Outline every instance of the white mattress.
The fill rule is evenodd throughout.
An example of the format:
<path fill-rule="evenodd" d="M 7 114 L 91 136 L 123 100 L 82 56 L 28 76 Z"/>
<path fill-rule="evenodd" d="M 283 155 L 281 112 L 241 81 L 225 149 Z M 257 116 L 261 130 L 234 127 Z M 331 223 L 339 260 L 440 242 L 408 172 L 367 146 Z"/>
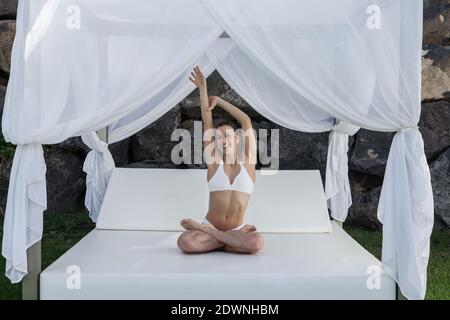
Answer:
<path fill-rule="evenodd" d="M 367 270 L 379 266 L 380 262 L 343 231 L 337 224 L 332 223 L 332 233 L 312 234 L 263 234 L 265 245 L 263 251 L 255 255 L 243 255 L 220 252 L 194 255 L 183 254 L 176 248 L 176 240 L 180 232 L 144 231 L 94 230 L 40 274 L 40 293 L 42 299 L 257 299 L 395 299 L 395 283 L 385 274 L 380 275 L 380 288 L 369 290 L 367 284 L 369 277 Z M 80 289 L 68 289 L 66 283 L 71 275 L 67 273 L 68 268 L 73 265 L 80 267 Z"/>
<path fill-rule="evenodd" d="M 117 168 L 113 171 L 97 222 L 97 229 L 122 230 L 183 231 L 178 222 L 183 218 L 192 217 L 202 221 L 207 212 L 209 197 L 207 186 L 206 170 L 194 169 L 141 169 Z M 256 225 L 261 232 L 304 232 L 313 233 L 330 232 L 331 227 L 319 170 L 289 170 L 277 171 L 272 175 L 267 175 L 268 171 L 258 170 L 256 182 L 245 216 L 245 222 Z"/>

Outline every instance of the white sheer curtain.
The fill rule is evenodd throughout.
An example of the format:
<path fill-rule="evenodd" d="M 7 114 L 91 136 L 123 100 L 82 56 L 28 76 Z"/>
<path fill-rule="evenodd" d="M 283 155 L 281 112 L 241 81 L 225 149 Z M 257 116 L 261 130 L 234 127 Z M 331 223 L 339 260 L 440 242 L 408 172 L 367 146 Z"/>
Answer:
<path fill-rule="evenodd" d="M 2 254 L 7 259 L 6 274 L 12 282 L 19 282 L 27 272 L 26 249 L 42 237 L 42 214 L 46 207 L 45 173 L 46 169 L 41 145 L 61 142 L 68 137 L 89 134 L 114 122 L 138 108 L 183 73 L 187 66 L 200 57 L 208 46 L 221 34 L 221 30 L 199 2 L 193 1 L 188 7 L 183 0 L 160 2 L 156 11 L 154 4 L 143 0 L 133 1 L 133 5 L 124 6 L 122 1 L 113 0 L 106 2 L 101 0 L 67 1 L 21 0 L 18 5 L 17 32 L 12 55 L 11 77 L 7 92 L 2 122 L 3 133 L 7 141 L 18 145 L 11 173 L 9 193 L 4 224 Z M 182 15 L 173 14 L 181 7 L 185 7 Z"/>
<path fill-rule="evenodd" d="M 194 67 L 198 65 L 207 78 L 215 69 L 212 63 L 204 53 L 195 63 L 190 64 L 188 68 L 185 68 L 175 80 L 165 87 L 156 95 L 133 112 L 115 122 L 108 127 L 108 142 L 111 143 L 117 142 L 131 136 L 144 128 L 156 120 L 180 102 L 193 91 L 195 90 L 195 86 L 188 78 Z"/>
<path fill-rule="evenodd" d="M 294 90 L 284 84 L 282 80 L 278 79 L 276 75 L 271 73 L 265 68 L 252 61 L 246 53 L 234 43 L 233 39 L 219 39 L 208 49 L 207 54 L 220 74 L 229 85 L 257 111 L 267 118 L 287 128 L 308 132 L 320 132 L 332 130 L 334 123 L 334 117 L 318 108 Z"/>
<path fill-rule="evenodd" d="M 382 131 L 398 131 L 391 148 L 379 208 L 379 216 L 383 224 L 383 269 L 399 283 L 403 293 L 409 298 L 423 298 L 425 293 L 429 240 L 433 224 L 432 193 L 428 166 L 424 161 L 423 140 L 416 127 L 420 112 L 421 46 L 422 32 L 422 0 L 382 0 L 324 0 L 319 3 L 306 0 L 291 0 L 277 1 L 251 0 L 243 2 L 238 0 L 202 0 L 205 6 L 231 37 L 258 65 L 269 70 L 290 87 L 318 107 L 340 119 L 364 128 Z M 400 239 L 411 239 L 410 243 Z M 395 193 L 391 190 L 403 190 Z"/>
<path fill-rule="evenodd" d="M 320 132 L 332 130 L 334 123 L 334 117 L 316 107 L 303 97 L 290 88 L 286 86 L 273 75 L 262 69 L 256 64 L 229 38 L 217 38 L 208 48 L 205 54 L 195 63 L 185 70 L 180 77 L 176 79 L 155 96 L 133 112 L 117 121 L 108 127 L 109 137 L 109 143 L 113 143 L 127 138 L 145 127 L 180 102 L 195 89 L 193 85 L 188 79 L 189 74 L 194 66 L 198 65 L 207 77 L 216 69 L 228 84 L 255 109 L 261 114 L 283 126 L 296 130 L 311 132 Z"/>

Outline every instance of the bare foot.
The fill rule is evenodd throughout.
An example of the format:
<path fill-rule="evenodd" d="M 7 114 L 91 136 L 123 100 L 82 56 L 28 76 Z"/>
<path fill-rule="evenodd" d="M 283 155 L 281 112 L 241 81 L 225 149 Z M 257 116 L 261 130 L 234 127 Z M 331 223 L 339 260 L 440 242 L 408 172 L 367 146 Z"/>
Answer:
<path fill-rule="evenodd" d="M 247 225 L 245 225 L 241 228 L 239 230 L 244 232 L 247 233 L 254 232 L 256 231 L 256 227 L 253 225 L 245 224 Z"/>
<path fill-rule="evenodd" d="M 207 226 L 207 225 L 202 224 L 191 218 L 186 218 L 188 219 L 182 219 L 180 223 L 182 227 L 188 230 L 204 231 Z"/>

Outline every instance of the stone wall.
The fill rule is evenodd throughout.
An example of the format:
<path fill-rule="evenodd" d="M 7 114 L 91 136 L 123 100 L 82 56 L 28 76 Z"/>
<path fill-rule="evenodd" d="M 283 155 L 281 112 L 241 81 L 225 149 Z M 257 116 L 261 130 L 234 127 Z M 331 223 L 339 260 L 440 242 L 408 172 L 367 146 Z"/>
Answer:
<path fill-rule="evenodd" d="M 450 0 L 424 0 L 424 45 L 422 93 L 423 100 L 420 127 L 425 143 L 425 149 L 431 172 L 435 199 L 436 227 L 443 228 L 450 228 L 450 50 Z M 348 221 L 352 223 L 378 229 L 380 225 L 376 218 L 376 210 L 393 133 L 381 133 L 361 129 L 350 142 L 349 163 L 353 202 Z M 130 138 L 110 146 L 117 166 L 138 167 L 176 167 L 170 160 L 171 149 L 175 143 L 170 141 L 171 132 L 178 127 L 193 130 L 193 120 L 200 120 L 198 93 L 194 92 L 157 121 Z M 208 80 L 211 95 L 219 95 L 241 108 L 251 116 L 255 128 L 280 129 L 280 169 L 319 169 L 324 176 L 328 141 L 328 133 L 312 134 L 297 132 L 276 125 L 256 112 L 226 84 L 216 71 Z M 87 150 L 78 138 L 72 138 L 58 145 L 44 147 L 47 165 L 48 197 L 48 212 L 77 211 L 83 208 L 85 176 L 81 169 Z M 15 11 L 17 0 L 0 0 L 0 105 L 2 109 L 9 71 L 10 52 L 15 29 Z M 3 142 L 0 157 L 0 205 L 4 210 L 8 185 L 9 172 L 12 156 L 11 147 Z M 184 165 L 178 167 L 203 167 L 198 165 Z M 215 116 L 226 116 L 218 110 Z"/>

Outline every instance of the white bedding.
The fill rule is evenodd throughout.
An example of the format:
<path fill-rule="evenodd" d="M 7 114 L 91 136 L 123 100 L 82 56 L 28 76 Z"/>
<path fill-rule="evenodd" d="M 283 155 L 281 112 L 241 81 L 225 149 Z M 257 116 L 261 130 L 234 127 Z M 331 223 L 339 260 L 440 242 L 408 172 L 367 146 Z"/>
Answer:
<path fill-rule="evenodd" d="M 386 274 L 379 277 L 381 289 L 368 290 L 367 281 L 373 278 L 367 271 L 379 271 L 380 262 L 359 245 L 336 224 L 331 224 L 326 207 L 319 171 L 281 171 L 274 175 L 263 175 L 258 170 L 256 186 L 246 213 L 246 222 L 254 224 L 263 235 L 265 242 L 264 250 L 255 255 L 243 255 L 220 252 L 191 255 L 180 253 L 175 242 L 180 234 L 179 219 L 190 216 L 200 220 L 206 212 L 208 197 L 206 170 L 143 169 L 126 169 L 116 168 L 113 173 L 104 199 L 96 229 L 91 232 L 59 259 L 40 274 L 41 299 L 391 299 L 395 298 L 395 284 Z M 81 289 L 75 289 L 78 282 Z"/>
<path fill-rule="evenodd" d="M 183 218 L 190 217 L 202 220 L 206 214 L 208 205 L 208 195 L 206 170 L 194 169 L 143 169 L 115 168 L 111 176 L 97 223 L 98 229 L 170 231 L 182 231 L 179 221 Z M 245 222 L 257 225 L 260 231 L 267 232 L 330 232 L 330 222 L 320 174 L 318 170 L 282 170 L 273 175 L 265 175 L 258 169 L 256 183 L 246 213 Z"/>
<path fill-rule="evenodd" d="M 263 234 L 265 245 L 263 251 L 255 255 L 241 255 L 221 252 L 193 255 L 182 254 L 176 247 L 176 242 L 179 232 L 143 231 L 94 230 L 48 268 L 41 273 L 40 284 L 41 299 L 395 299 L 395 283 L 386 275 L 380 275 L 380 289 L 368 290 L 367 283 L 369 277 L 367 270 L 376 270 L 380 262 L 343 231 L 337 224 L 332 223 L 332 233 L 312 234 Z M 71 275 L 67 273 L 68 267 L 74 265 L 79 267 L 81 289 L 67 289 L 67 280 Z"/>

